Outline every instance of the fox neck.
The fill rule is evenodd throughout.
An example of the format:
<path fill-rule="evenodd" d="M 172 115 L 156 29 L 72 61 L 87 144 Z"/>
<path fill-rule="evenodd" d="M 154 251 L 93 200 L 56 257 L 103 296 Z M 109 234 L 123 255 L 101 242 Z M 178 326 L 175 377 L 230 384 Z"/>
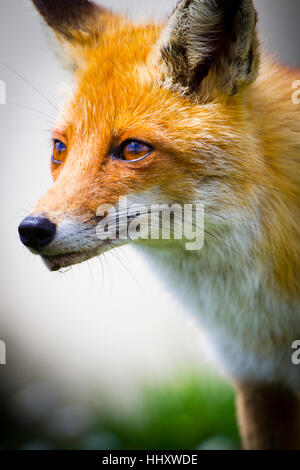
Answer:
<path fill-rule="evenodd" d="M 183 303 L 184 310 L 194 315 L 202 328 L 208 341 L 210 353 L 230 376 L 242 382 L 246 380 L 261 383 L 279 380 L 294 390 L 300 390 L 300 377 L 297 368 L 291 364 L 290 351 L 292 342 L 300 336 L 300 318 L 296 300 L 286 302 L 269 289 L 266 282 L 268 275 L 266 268 L 255 255 L 255 246 L 259 243 L 261 234 L 257 220 L 248 221 L 243 224 L 228 223 L 223 229 L 219 228 L 213 232 L 214 237 L 206 234 L 204 247 L 200 252 L 186 251 L 183 243 L 174 242 L 167 245 L 143 245 L 141 249 L 155 269 L 162 277 L 172 292 L 176 292 Z M 262 360 L 266 364 L 264 368 L 258 367 Z"/>

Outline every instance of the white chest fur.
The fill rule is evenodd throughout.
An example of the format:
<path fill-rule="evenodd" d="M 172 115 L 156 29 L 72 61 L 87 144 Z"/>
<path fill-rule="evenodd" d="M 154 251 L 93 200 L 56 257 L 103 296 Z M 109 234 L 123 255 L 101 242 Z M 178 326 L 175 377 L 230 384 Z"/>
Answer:
<path fill-rule="evenodd" d="M 282 301 L 276 296 L 276 292 L 270 292 L 266 285 L 264 267 L 255 264 L 248 252 L 238 250 L 230 256 L 218 253 L 216 248 L 204 248 L 200 253 L 184 251 L 181 246 L 168 247 L 164 250 L 153 247 L 144 246 L 143 249 L 159 267 L 159 271 L 168 284 L 172 292 L 180 297 L 186 309 L 194 314 L 200 323 L 208 339 L 212 344 L 216 358 L 230 376 L 241 382 L 270 383 L 281 382 L 296 390 L 300 390 L 300 367 L 292 363 L 292 342 L 300 337 L 300 311 L 299 302 L 292 300 L 288 303 Z"/>

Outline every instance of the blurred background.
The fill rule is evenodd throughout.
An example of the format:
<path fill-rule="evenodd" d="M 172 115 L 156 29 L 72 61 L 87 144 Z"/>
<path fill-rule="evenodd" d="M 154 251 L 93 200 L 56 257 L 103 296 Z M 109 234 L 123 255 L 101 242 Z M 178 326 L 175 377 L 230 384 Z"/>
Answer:
<path fill-rule="evenodd" d="M 49 273 L 40 260 L 25 250 L 18 241 L 17 224 L 33 207 L 37 199 L 51 183 L 49 167 L 51 127 L 56 115 L 50 102 L 57 106 L 60 102 L 59 90 L 69 76 L 60 68 L 50 49 L 47 38 L 29 0 L 2 0 L 0 7 L 0 79 L 6 83 L 6 104 L 0 104 L 1 170 L 0 192 L 1 208 L 0 340 L 5 341 L 7 350 L 6 365 L 0 365 L 0 448 L 15 449 L 212 449 L 239 448 L 239 440 L 235 420 L 233 391 L 211 360 L 196 323 L 170 293 L 166 292 L 151 270 L 130 246 L 120 249 L 63 273 Z M 285 63 L 292 66 L 300 66 L 299 28 L 300 0 L 256 0 L 256 5 L 259 12 L 261 36 L 267 50 L 274 53 Z M 102 4 L 117 10 L 129 12 L 137 19 L 166 17 L 176 0 L 102 0 Z"/>

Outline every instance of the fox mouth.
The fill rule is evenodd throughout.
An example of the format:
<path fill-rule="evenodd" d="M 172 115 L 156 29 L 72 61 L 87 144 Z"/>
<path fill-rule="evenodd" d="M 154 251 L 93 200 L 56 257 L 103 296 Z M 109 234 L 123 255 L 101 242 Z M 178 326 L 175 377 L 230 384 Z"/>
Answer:
<path fill-rule="evenodd" d="M 63 268 L 72 266 L 73 265 L 81 263 L 97 255 L 99 251 L 96 249 L 83 252 L 72 252 L 63 254 L 55 255 L 42 255 L 42 258 L 47 267 L 51 271 L 57 271 Z"/>

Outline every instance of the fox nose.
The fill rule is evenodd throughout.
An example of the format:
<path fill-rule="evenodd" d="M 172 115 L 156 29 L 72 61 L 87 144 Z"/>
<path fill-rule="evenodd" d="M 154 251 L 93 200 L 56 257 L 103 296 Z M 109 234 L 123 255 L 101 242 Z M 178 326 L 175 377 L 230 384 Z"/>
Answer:
<path fill-rule="evenodd" d="M 56 232 L 56 225 L 46 218 L 42 217 L 26 217 L 21 223 L 18 228 L 19 235 L 21 241 L 24 245 L 37 251 L 40 251 L 44 247 L 51 243 L 54 240 Z"/>

